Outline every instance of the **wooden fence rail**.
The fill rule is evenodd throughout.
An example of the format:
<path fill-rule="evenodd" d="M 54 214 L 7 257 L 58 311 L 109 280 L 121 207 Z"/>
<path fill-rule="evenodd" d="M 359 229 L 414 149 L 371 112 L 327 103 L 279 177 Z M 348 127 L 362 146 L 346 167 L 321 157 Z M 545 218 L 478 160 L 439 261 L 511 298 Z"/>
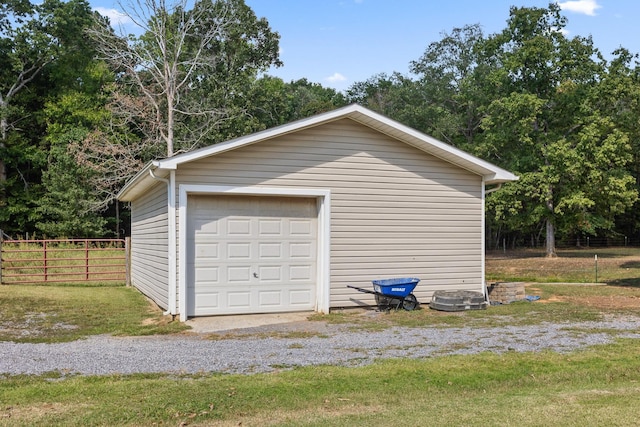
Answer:
<path fill-rule="evenodd" d="M 53 240 L 0 240 L 0 284 L 68 283 L 75 282 L 102 282 L 125 281 L 128 285 L 129 255 L 129 238 L 125 239 L 75 239 Z"/>

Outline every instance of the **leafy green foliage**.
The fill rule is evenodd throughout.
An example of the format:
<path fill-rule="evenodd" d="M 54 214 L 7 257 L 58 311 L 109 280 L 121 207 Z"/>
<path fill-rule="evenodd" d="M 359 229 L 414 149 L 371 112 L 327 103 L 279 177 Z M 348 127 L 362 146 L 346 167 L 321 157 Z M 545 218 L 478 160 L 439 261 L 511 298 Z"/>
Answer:
<path fill-rule="evenodd" d="M 608 65 L 589 37 L 568 37 L 562 32 L 567 22 L 558 5 L 552 3 L 546 8 L 512 7 L 506 27 L 499 33 L 485 36 L 479 25 L 468 25 L 443 34 L 442 39 L 429 45 L 420 59 L 411 63 L 411 71 L 419 77 L 416 81 L 397 74 L 392 76 L 378 75 L 367 81 L 355 84 L 347 93 L 352 101 L 361 103 L 516 173 L 521 178 L 487 197 L 487 222 L 490 238 L 497 242 L 507 237 L 514 242 L 533 244 L 545 241 L 549 255 L 555 254 L 555 236 L 611 236 L 620 232 L 622 223 L 627 233 L 636 232 L 640 219 L 634 209 L 638 199 L 639 166 L 637 117 L 640 103 L 638 71 L 630 66 L 636 57 L 621 48 L 616 59 Z M 634 217 L 632 224 L 625 220 Z"/>
<path fill-rule="evenodd" d="M 545 221 L 547 229 L 547 254 L 555 254 L 554 240 L 556 229 L 566 234 L 591 235 L 613 232 L 615 216 L 632 207 L 639 195 L 627 167 L 632 160 L 627 135 L 617 129 L 615 123 L 607 117 L 608 112 L 596 108 L 599 76 L 606 74 L 606 65 L 588 37 L 567 39 L 561 31 L 565 24 L 557 6 L 551 4 L 548 9 L 512 8 L 508 28 L 487 41 L 484 48 L 504 68 L 496 73 L 505 79 L 505 92 L 499 95 L 488 105 L 482 124 L 485 131 L 483 137 L 487 150 L 497 162 L 519 174 L 522 180 L 509 185 L 520 189 L 510 193 L 522 195 L 519 206 L 530 208 L 515 213 L 521 218 L 530 217 L 521 225 L 530 225 L 532 217 L 539 223 Z M 503 199 L 497 199 L 492 206 L 503 214 L 508 208 L 496 207 Z"/>
<path fill-rule="evenodd" d="M 422 56 L 409 64 L 412 75 L 378 74 L 342 93 L 304 79 L 288 82 L 264 74 L 273 66 L 281 65 L 278 55 L 279 34 L 241 0 L 208 0 L 170 9 L 152 0 L 138 4 L 151 6 L 149 18 L 139 21 L 146 30 L 140 37 L 117 37 L 103 18 L 94 14 L 85 0 L 46 0 L 40 4 L 14 0 L 0 4 L 0 63 L 9 65 L 0 69 L 0 229 L 10 233 L 63 234 L 76 237 L 109 234 L 108 227 L 122 228 L 111 216 L 119 210 L 113 202 L 118 189 L 149 160 L 166 155 L 169 139 L 177 152 L 223 141 L 357 102 L 518 174 L 521 179 L 486 197 L 489 245 L 506 238 L 512 242 L 535 244 L 546 241 L 552 254 L 555 237 L 578 239 L 585 236 L 631 235 L 639 230 L 638 187 L 640 180 L 640 75 L 637 56 L 620 47 L 610 62 L 605 61 L 589 37 L 569 37 L 562 31 L 568 22 L 555 3 L 545 8 L 512 7 L 503 31 L 485 36 L 479 23 L 455 28 L 427 46 Z M 96 59 L 97 40 L 85 35 L 98 22 L 107 30 L 113 51 L 131 62 L 133 73 L 120 68 L 109 69 Z M 168 94 L 150 70 L 163 68 L 172 69 L 177 97 L 150 100 L 149 94 Z M 204 45 L 200 44 L 214 26 L 219 32 Z M 193 27 L 181 34 L 184 22 Z M 164 44 L 156 43 L 160 34 Z"/>

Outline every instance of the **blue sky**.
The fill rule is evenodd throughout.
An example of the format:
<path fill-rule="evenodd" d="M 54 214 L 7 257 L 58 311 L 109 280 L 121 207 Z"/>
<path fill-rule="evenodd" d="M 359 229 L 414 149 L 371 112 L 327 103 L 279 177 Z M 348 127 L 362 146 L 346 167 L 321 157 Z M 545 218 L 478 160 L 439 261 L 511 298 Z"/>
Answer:
<path fill-rule="evenodd" d="M 395 71 L 405 74 L 409 72 L 409 62 L 419 59 L 428 45 L 442 38 L 442 33 L 469 24 L 481 24 L 486 35 L 496 33 L 505 28 L 511 6 L 524 7 L 547 7 L 550 1 L 502 0 L 310 0 L 244 0 L 258 16 L 268 19 L 272 29 L 280 34 L 280 57 L 285 66 L 270 70 L 269 74 L 277 76 L 287 81 L 303 78 L 339 90 L 345 90 L 356 82 L 365 80 L 379 73 L 391 74 Z M 607 56 L 620 45 L 635 53 L 640 53 L 640 0 L 565 0 L 558 2 L 568 20 L 568 36 L 592 36 L 596 46 Z M 117 0 L 90 0 L 91 6 L 116 19 L 113 10 L 118 11 Z"/>

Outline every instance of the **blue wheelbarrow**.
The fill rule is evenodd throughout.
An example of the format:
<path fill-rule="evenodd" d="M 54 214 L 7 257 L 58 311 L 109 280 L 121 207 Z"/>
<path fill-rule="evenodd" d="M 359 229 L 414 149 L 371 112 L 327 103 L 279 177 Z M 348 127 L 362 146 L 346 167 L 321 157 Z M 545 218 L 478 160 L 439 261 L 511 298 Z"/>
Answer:
<path fill-rule="evenodd" d="M 397 310 L 401 307 L 408 311 L 416 309 L 419 304 L 416 297 L 412 293 L 420 279 L 416 278 L 393 278 L 389 279 L 373 280 L 373 290 L 347 285 L 347 287 L 358 290 L 360 292 L 376 295 L 375 296 L 376 303 L 381 311 L 386 311 L 393 307 Z"/>

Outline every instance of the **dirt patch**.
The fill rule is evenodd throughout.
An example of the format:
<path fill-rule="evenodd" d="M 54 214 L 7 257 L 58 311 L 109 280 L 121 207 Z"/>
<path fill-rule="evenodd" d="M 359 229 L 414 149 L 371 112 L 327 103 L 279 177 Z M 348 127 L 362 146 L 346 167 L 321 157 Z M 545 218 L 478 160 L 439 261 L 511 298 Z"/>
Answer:
<path fill-rule="evenodd" d="M 68 324 L 61 322 L 55 322 L 55 314 L 47 313 L 27 313 L 18 321 L 8 320 L 0 321 L 0 335 L 4 335 L 10 337 L 20 338 L 45 336 L 52 331 L 67 330 L 77 329 L 77 326 Z"/>
<path fill-rule="evenodd" d="M 640 309 L 640 298 L 632 296 L 593 296 L 589 297 L 555 297 L 559 301 L 564 301 L 600 309 Z"/>
<path fill-rule="evenodd" d="M 157 317 L 147 318 L 143 320 L 142 320 L 141 324 L 144 326 L 160 326 L 167 325 L 174 321 L 171 316 L 163 316 L 161 317 Z"/>
<path fill-rule="evenodd" d="M 548 298 L 545 298 L 538 301 L 540 303 L 565 302 L 605 310 L 614 310 L 619 309 L 623 310 L 630 309 L 640 309 L 640 297 L 633 295 L 621 295 L 599 296 L 557 296 L 555 295 Z M 534 287 L 527 287 L 528 293 L 540 293 L 541 289 Z"/>
<path fill-rule="evenodd" d="M 83 404 L 44 403 L 44 404 L 35 406 L 33 405 L 26 405 L 7 406 L 0 409 L 0 423 L 13 423 L 23 425 L 30 424 L 36 420 L 41 420 L 46 417 L 51 416 L 57 416 L 74 411 L 78 411 L 89 407 L 89 405 Z"/>

